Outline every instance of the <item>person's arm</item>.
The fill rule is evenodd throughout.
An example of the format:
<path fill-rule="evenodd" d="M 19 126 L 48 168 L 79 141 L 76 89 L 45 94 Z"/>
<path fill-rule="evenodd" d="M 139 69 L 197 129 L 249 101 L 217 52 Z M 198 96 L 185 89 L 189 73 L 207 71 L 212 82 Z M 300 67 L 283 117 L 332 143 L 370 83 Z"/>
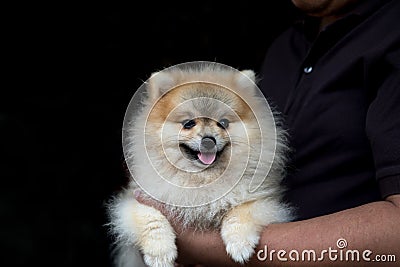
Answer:
<path fill-rule="evenodd" d="M 400 259 L 400 195 L 392 195 L 384 201 L 375 202 L 354 208 L 328 215 L 302 221 L 269 225 L 264 229 L 258 246 L 252 258 L 245 266 L 346 266 L 359 264 L 359 266 L 372 266 L 376 263 L 383 267 L 382 263 L 376 260 L 386 258 L 385 266 L 398 266 Z M 226 253 L 224 244 L 218 232 L 196 232 L 189 230 L 182 232 L 178 230 L 177 244 L 179 257 L 178 262 L 185 264 L 200 263 L 208 267 L 217 266 L 243 266 L 232 261 Z M 257 259 L 257 252 L 260 258 L 265 257 L 265 246 L 267 246 L 268 258 L 264 261 Z M 343 245 L 345 239 L 347 246 L 343 249 L 339 249 L 337 243 L 338 239 L 343 239 L 339 246 Z M 351 261 L 352 257 L 357 260 L 357 252 L 361 261 Z M 279 260 L 278 255 L 282 258 L 286 258 L 287 262 Z M 362 257 L 372 260 L 367 263 Z M 292 261 L 298 256 L 299 261 Z M 384 255 L 379 258 L 374 258 L 378 255 Z M 311 250 L 315 251 L 315 262 L 313 253 Z M 387 262 L 393 259 L 397 262 Z M 143 204 L 153 205 L 148 202 Z M 277 252 L 281 249 L 285 252 Z M 143 202 L 140 196 L 139 201 Z M 370 254 L 367 250 L 373 251 Z M 322 257 L 324 261 L 319 261 Z M 175 225 L 176 229 L 180 227 Z"/>

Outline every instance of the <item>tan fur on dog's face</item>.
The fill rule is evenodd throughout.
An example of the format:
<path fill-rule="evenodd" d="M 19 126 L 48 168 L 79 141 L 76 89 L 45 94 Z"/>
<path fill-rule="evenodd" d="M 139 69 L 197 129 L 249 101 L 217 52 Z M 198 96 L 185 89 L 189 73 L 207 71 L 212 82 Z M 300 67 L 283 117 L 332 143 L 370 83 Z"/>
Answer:
<path fill-rule="evenodd" d="M 251 124 L 256 122 L 254 115 L 248 105 L 234 92 L 227 88 L 214 84 L 202 82 L 195 82 L 181 85 L 174 88 L 161 97 L 154 105 L 149 115 L 147 123 L 147 136 L 153 140 L 155 144 L 154 148 L 166 155 L 166 164 L 173 166 L 178 170 L 187 171 L 194 176 L 205 176 L 210 181 L 222 173 L 231 160 L 231 146 L 245 144 L 247 137 L 238 129 L 243 128 L 243 123 Z M 215 140 L 217 152 L 215 161 L 207 167 L 196 155 L 199 151 L 202 138 L 210 138 Z M 189 120 L 192 127 L 184 127 Z M 227 123 L 227 128 L 223 127 L 223 122 Z M 249 149 L 245 146 L 244 150 Z"/>
<path fill-rule="evenodd" d="M 158 122 L 158 123 L 166 121 L 167 117 L 174 109 L 185 101 L 197 98 L 206 98 L 218 100 L 231 107 L 233 111 L 235 111 L 241 120 L 252 119 L 254 118 L 248 105 L 244 102 L 242 98 L 240 97 L 230 89 L 215 84 L 203 82 L 196 82 L 194 83 L 189 83 L 178 86 L 161 97 L 154 106 L 149 118 L 153 122 Z M 199 115 L 210 117 L 221 112 L 217 109 L 221 106 L 212 105 L 213 101 L 208 103 L 203 103 L 203 106 L 197 105 L 193 111 L 204 113 Z"/>

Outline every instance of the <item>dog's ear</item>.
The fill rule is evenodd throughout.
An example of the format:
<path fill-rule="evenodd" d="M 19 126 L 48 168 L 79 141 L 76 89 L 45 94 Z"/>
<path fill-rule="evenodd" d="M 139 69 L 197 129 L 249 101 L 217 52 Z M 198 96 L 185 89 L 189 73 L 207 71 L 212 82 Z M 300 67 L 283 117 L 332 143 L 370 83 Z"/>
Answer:
<path fill-rule="evenodd" d="M 151 101 L 155 101 L 166 92 L 174 86 L 174 80 L 171 74 L 167 72 L 163 71 L 159 71 L 161 72 L 156 72 L 152 73 L 152 74 L 148 81 L 147 90 L 149 98 Z"/>
<path fill-rule="evenodd" d="M 250 70 L 244 70 L 240 72 L 242 73 L 242 74 L 246 76 L 254 83 L 256 82 L 255 75 L 254 71 Z"/>
<path fill-rule="evenodd" d="M 240 92 L 254 94 L 256 90 L 257 86 L 256 85 L 256 79 L 254 71 L 250 70 L 244 70 L 239 73 L 236 74 L 236 83 L 240 91 Z"/>

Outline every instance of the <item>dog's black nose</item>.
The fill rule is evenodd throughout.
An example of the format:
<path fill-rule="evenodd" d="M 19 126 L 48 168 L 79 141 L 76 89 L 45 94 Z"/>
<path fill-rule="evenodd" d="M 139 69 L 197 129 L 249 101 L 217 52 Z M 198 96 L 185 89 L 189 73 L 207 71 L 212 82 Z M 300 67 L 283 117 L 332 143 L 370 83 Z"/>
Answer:
<path fill-rule="evenodd" d="M 214 137 L 204 137 L 201 141 L 199 149 L 201 154 L 215 154 L 217 151 L 216 141 Z"/>
<path fill-rule="evenodd" d="M 206 150 L 210 150 L 214 148 L 216 144 L 216 141 L 214 137 L 204 137 L 201 141 L 201 147 L 205 149 Z"/>

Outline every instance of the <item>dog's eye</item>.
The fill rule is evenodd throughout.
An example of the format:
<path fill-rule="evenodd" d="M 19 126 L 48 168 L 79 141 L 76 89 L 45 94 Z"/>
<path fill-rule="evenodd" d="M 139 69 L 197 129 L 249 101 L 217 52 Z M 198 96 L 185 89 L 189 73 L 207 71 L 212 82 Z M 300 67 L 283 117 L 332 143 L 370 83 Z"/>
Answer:
<path fill-rule="evenodd" d="M 182 122 L 182 124 L 185 129 L 189 129 L 193 128 L 196 124 L 195 120 L 186 120 Z"/>
<path fill-rule="evenodd" d="M 218 122 L 218 126 L 224 129 L 228 128 L 229 124 L 229 120 L 227 119 L 222 119 Z"/>

